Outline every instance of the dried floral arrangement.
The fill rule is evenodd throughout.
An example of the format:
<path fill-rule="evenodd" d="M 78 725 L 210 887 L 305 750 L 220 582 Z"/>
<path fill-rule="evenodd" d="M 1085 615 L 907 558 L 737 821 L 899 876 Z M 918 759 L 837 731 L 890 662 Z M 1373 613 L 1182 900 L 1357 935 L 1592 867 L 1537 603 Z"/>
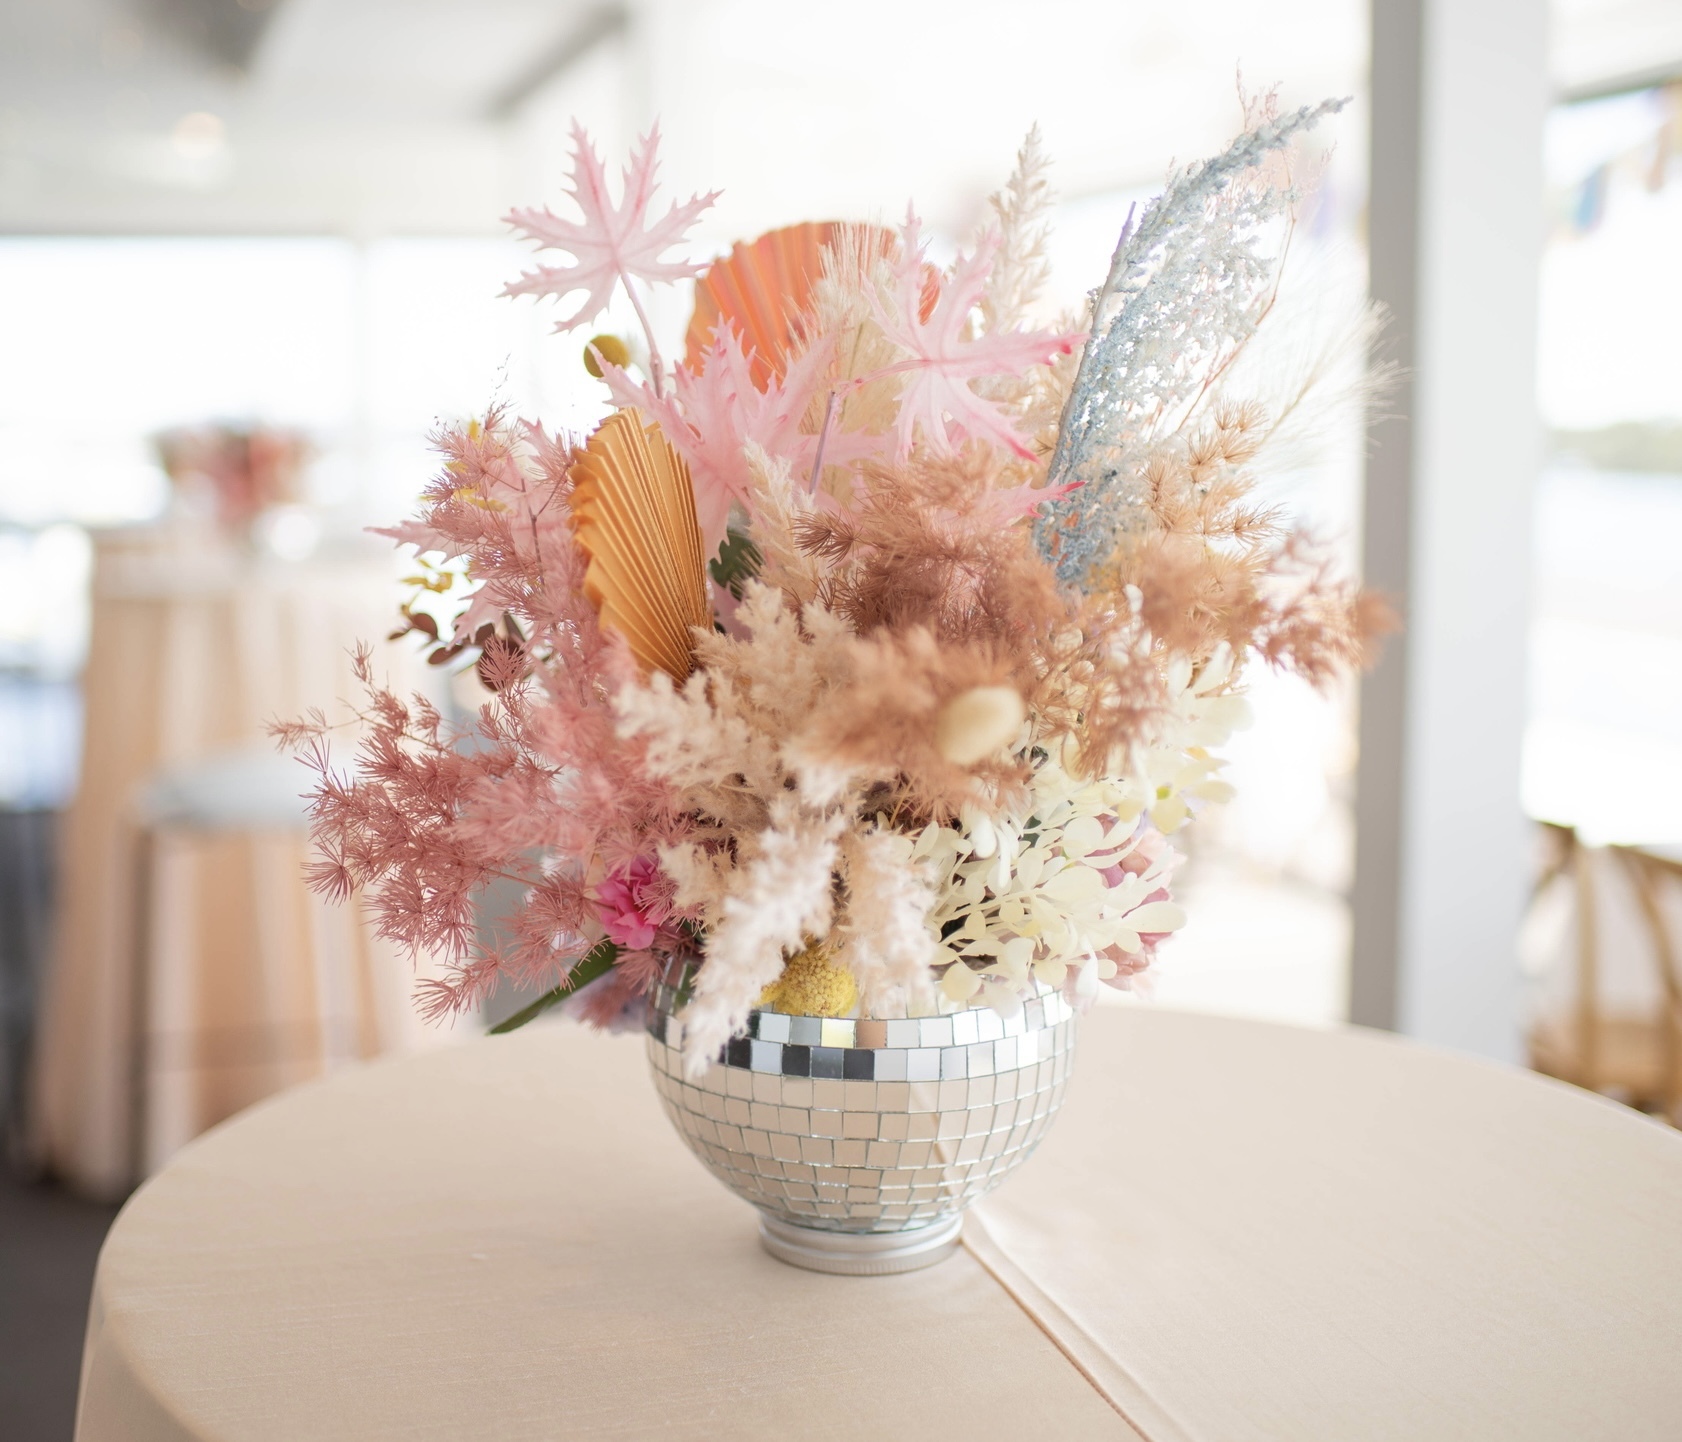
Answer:
<path fill-rule="evenodd" d="M 604 1026 L 637 1015 L 646 988 L 675 959 L 697 967 L 685 1033 L 688 1063 L 701 1068 L 759 1004 L 819 1015 L 901 1015 L 984 1002 L 1009 1013 L 1040 984 L 1085 1005 L 1102 985 L 1126 987 L 1185 918 L 1172 896 L 1176 831 L 1229 792 L 1215 751 L 1247 717 L 1243 672 L 1258 661 L 1324 682 L 1362 661 L 1383 611 L 1253 494 L 1253 471 L 1320 373 L 1273 406 L 1234 391 L 1235 363 L 1271 311 L 1297 199 L 1289 148 L 1338 102 L 1282 114 L 1265 100 L 1226 153 L 1180 170 L 1128 224 L 1086 313 L 1061 329 L 1034 329 L 1052 198 L 1037 136 L 1031 134 L 986 232 L 948 267 L 933 265 L 915 213 L 899 227 L 807 223 L 774 232 L 707 265 L 669 258 L 713 195 L 654 210 L 657 130 L 632 155 L 617 204 L 592 143 L 576 126 L 571 218 L 519 209 L 508 220 L 556 260 L 523 274 L 507 294 L 580 299 L 556 329 L 585 326 L 622 290 L 644 325 L 639 369 L 623 339 L 599 335 L 585 351 L 615 408 L 589 437 L 559 436 L 499 410 L 436 437 L 445 461 L 416 518 L 386 532 L 421 556 L 419 584 L 456 604 L 452 627 L 405 607 L 440 661 L 472 659 L 494 697 L 462 735 L 430 705 L 369 684 L 355 771 L 334 770 L 323 716 L 282 729 L 316 770 L 314 885 L 337 898 L 364 890 L 386 936 L 445 962 L 422 999 L 434 1016 L 470 1009 L 503 979 L 552 988 L 514 1022 L 557 1002 Z M 682 361 L 668 363 L 646 321 L 641 288 L 695 279 L 697 302 Z M 489 885 L 512 881 L 524 899 L 493 937 L 477 933 L 477 903 Z"/>
<path fill-rule="evenodd" d="M 310 442 L 299 432 L 257 425 L 247 426 L 216 423 L 168 430 L 152 438 L 158 460 L 175 489 L 189 501 L 202 503 L 229 534 L 243 533 L 267 508 L 300 500 L 300 477 L 311 451 Z"/>

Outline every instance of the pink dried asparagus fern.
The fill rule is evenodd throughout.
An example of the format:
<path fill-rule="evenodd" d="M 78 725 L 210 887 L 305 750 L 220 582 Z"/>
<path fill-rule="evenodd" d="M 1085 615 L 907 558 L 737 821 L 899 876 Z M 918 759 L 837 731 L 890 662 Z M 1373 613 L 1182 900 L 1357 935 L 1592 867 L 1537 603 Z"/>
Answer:
<path fill-rule="evenodd" d="M 571 535 L 568 509 L 570 446 L 532 426 L 512 427 L 494 410 L 484 423 L 443 431 L 435 439 L 446 466 L 424 495 L 421 517 L 386 533 L 422 549 L 467 558 L 477 589 L 452 628 L 456 643 L 470 642 L 499 617 L 518 616 L 522 640 L 487 649 L 482 671 L 495 693 L 466 732 L 453 732 L 424 697 L 404 701 L 375 680 L 366 650 L 356 657 L 357 676 L 369 694 L 354 718 L 361 728 L 354 774 L 335 770 L 324 717 L 279 729 L 317 775 L 312 828 L 320 859 L 310 868 L 310 884 L 336 899 L 363 891 L 380 932 L 416 956 L 438 956 L 445 974 L 423 982 L 423 1006 L 430 1017 L 459 1012 L 481 1000 L 503 976 L 524 987 L 555 979 L 604 936 L 594 890 L 605 874 L 687 837 L 691 826 L 672 810 L 670 792 L 642 763 L 640 743 L 619 739 L 608 700 L 637 670 L 621 640 L 602 629 L 581 587 L 585 562 Z M 492 938 L 480 934 L 479 905 L 499 882 L 522 893 Z M 671 913 L 660 938 L 670 950 L 680 943 L 681 913 Z"/>

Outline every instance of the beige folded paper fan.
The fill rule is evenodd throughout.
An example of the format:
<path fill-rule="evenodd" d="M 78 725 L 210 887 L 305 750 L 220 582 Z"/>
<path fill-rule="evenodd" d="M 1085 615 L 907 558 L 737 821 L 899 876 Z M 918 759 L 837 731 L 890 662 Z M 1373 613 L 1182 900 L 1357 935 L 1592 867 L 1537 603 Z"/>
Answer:
<path fill-rule="evenodd" d="M 589 559 L 583 587 L 606 625 L 626 638 L 634 655 L 645 667 L 658 667 L 681 683 L 693 670 L 691 628 L 711 626 L 702 548 L 690 477 L 685 463 L 654 423 L 643 424 L 637 411 L 626 409 L 615 412 L 595 431 L 573 465 L 571 502 L 578 542 Z"/>

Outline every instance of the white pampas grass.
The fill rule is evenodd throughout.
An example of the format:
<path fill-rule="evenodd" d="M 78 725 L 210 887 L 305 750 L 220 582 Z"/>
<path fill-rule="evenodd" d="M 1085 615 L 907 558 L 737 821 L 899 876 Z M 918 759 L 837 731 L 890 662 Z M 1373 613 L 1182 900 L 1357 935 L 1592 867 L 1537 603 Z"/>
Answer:
<path fill-rule="evenodd" d="M 1043 150 L 1038 124 L 1031 128 L 1018 153 L 1016 167 L 1003 190 L 992 196 L 989 202 L 999 225 L 1000 243 L 979 307 L 984 334 L 998 334 L 1028 327 L 1034 319 L 1033 311 L 1050 276 L 1048 249 L 1051 214 L 1055 198 L 1049 179 L 1050 163 Z"/>
<path fill-rule="evenodd" d="M 811 816 L 792 794 L 773 802 L 771 824 L 750 840 L 729 877 L 728 890 L 717 908 L 718 920 L 707 941 L 708 962 L 697 975 L 695 996 L 685 1013 L 684 1058 L 686 1073 L 697 1078 L 744 1021 L 763 990 L 781 975 L 786 957 L 829 933 L 833 917 L 831 874 L 836 860 L 837 840 L 847 819 L 842 815 Z"/>
<path fill-rule="evenodd" d="M 863 1013 L 872 1015 L 917 1014 L 934 1004 L 931 965 L 942 959 L 937 938 L 927 919 L 937 897 L 927 870 L 913 863 L 913 838 L 899 831 L 851 829 L 842 839 L 841 854 L 846 891 L 837 958 L 858 979 Z"/>
<path fill-rule="evenodd" d="M 817 559 L 800 549 L 795 540 L 795 526 L 815 509 L 809 493 L 794 482 L 788 460 L 770 457 L 757 443 L 749 442 L 745 452 L 750 478 L 749 504 L 753 520 L 753 538 L 762 558 L 758 576 L 763 583 L 780 588 L 801 606 L 816 597 L 824 576 L 824 568 Z"/>

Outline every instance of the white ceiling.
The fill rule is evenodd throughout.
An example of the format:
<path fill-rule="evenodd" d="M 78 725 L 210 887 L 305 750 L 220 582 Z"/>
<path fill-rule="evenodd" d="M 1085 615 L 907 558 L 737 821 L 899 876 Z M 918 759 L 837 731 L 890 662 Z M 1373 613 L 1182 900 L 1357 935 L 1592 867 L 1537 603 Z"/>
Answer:
<path fill-rule="evenodd" d="M 551 195 L 564 165 L 566 117 L 581 113 L 613 153 L 657 112 L 667 129 L 667 179 L 676 187 L 726 189 L 714 226 L 729 234 L 805 213 L 895 212 L 913 192 L 935 222 L 955 226 L 971 219 L 1032 119 L 1043 123 L 1066 194 L 1148 184 L 1168 163 L 1218 144 L 1236 127 L 1235 69 L 1256 85 L 1280 81 L 1289 102 L 1360 90 L 1365 69 L 1366 0 L 1202 0 L 1194 6 L 1134 0 L 858 0 L 840 6 L 795 0 L 277 0 L 0 0 L 0 230 L 44 232 L 493 232 L 506 204 Z M 1682 0 L 1556 0 L 1555 78 L 1575 90 L 1682 61 Z M 1359 146 L 1358 117 L 1343 129 L 1342 145 Z"/>

